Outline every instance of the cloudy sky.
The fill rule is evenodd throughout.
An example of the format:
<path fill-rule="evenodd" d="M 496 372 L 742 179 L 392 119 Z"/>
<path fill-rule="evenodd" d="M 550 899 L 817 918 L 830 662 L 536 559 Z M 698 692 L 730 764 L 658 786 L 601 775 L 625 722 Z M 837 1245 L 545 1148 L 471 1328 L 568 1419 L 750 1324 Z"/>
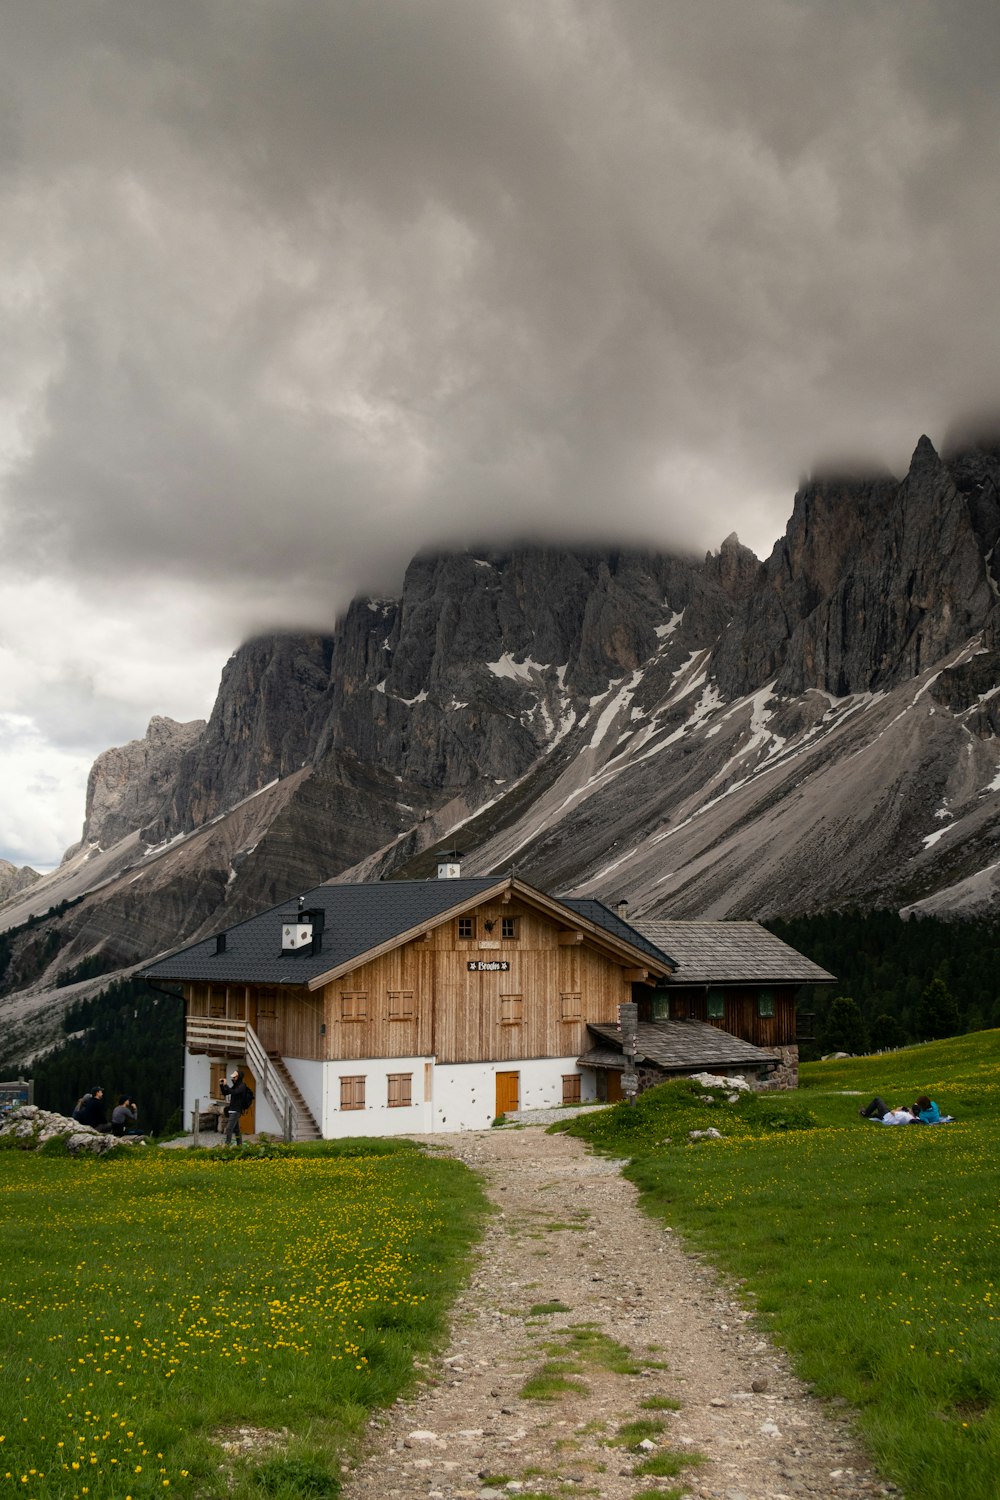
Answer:
<path fill-rule="evenodd" d="M 733 530 L 763 555 L 783 528 L 799 477 L 828 459 L 861 454 L 900 470 L 924 430 L 939 441 L 957 414 L 1000 405 L 1000 320 L 996 319 L 1000 8 L 972 0 L 372 0 L 0 0 L 0 580 L 0 857 L 47 867 L 80 832 L 86 771 L 100 749 L 143 734 L 151 713 L 207 717 L 223 661 L 246 635 L 277 626 L 326 626 L 355 591 L 393 589 L 414 549 L 531 534 L 707 549 Z"/>

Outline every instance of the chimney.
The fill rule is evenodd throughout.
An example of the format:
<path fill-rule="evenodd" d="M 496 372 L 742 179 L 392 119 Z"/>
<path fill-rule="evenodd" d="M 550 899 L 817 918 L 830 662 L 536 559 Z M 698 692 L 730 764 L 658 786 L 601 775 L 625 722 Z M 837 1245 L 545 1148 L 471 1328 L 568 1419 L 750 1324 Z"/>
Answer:
<path fill-rule="evenodd" d="M 322 951 L 322 941 L 325 923 L 325 911 L 320 908 L 302 914 L 312 922 L 312 941 L 311 952 L 316 955 Z"/>
<path fill-rule="evenodd" d="M 437 867 L 437 879 L 457 879 L 461 877 L 460 856 L 455 850 L 448 854 L 441 857 Z"/>
<path fill-rule="evenodd" d="M 627 900 L 623 898 L 617 901 L 615 905 L 615 910 L 618 917 L 623 921 L 627 921 L 627 915 L 629 904 Z"/>
<path fill-rule="evenodd" d="M 311 950 L 313 934 L 312 914 L 300 910 L 293 915 L 284 917 L 282 921 L 282 935 L 281 952 L 282 956 Z"/>
<path fill-rule="evenodd" d="M 227 935 L 225 931 L 217 934 L 215 939 L 216 945 L 215 951 L 217 956 L 226 952 Z"/>
<path fill-rule="evenodd" d="M 325 923 L 325 911 L 321 909 L 303 910 L 304 898 L 299 898 L 300 908 L 297 913 L 282 918 L 282 955 L 301 953 L 310 954 L 318 954 L 322 949 L 322 940 Z"/>

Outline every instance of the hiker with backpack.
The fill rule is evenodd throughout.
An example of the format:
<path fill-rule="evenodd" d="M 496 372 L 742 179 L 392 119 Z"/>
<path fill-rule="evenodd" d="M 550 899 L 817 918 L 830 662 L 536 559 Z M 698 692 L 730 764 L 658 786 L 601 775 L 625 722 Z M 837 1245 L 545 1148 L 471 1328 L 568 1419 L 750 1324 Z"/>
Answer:
<path fill-rule="evenodd" d="M 239 1069 L 234 1069 L 231 1075 L 231 1083 L 221 1082 L 220 1091 L 227 1100 L 227 1120 L 224 1144 L 231 1145 L 235 1135 L 236 1144 L 242 1145 L 243 1141 L 240 1125 L 241 1116 L 249 1110 L 254 1100 L 253 1092 L 244 1081 L 242 1073 Z"/>

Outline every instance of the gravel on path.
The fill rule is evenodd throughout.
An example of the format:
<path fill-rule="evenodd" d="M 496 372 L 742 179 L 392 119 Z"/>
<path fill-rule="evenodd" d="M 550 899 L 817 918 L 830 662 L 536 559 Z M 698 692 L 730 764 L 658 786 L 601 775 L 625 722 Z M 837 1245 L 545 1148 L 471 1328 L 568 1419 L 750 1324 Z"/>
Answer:
<path fill-rule="evenodd" d="M 579 1141 L 534 1127 L 420 1137 L 426 1149 L 447 1151 L 481 1174 L 496 1212 L 488 1223 L 469 1284 L 455 1305 L 448 1348 L 424 1371 L 424 1384 L 371 1421 L 371 1451 L 344 1479 L 343 1500 L 498 1500 L 502 1496 L 591 1496 L 622 1500 L 681 1487 L 699 1500 L 801 1500 L 805 1497 L 862 1500 L 900 1492 L 874 1473 L 843 1414 L 816 1400 L 792 1374 L 786 1356 L 763 1337 L 732 1287 L 638 1207 L 638 1195 L 614 1161 L 590 1154 Z M 548 1400 L 527 1399 L 521 1389 L 551 1359 L 580 1366 L 567 1375 L 583 1387 Z M 594 1328 L 629 1349 L 639 1372 L 617 1373 L 594 1362 Z M 642 1461 L 670 1454 L 702 1458 L 675 1478 L 637 1476 Z M 663 1423 L 639 1451 L 613 1441 L 622 1425 L 641 1418 Z M 644 1407 L 653 1399 L 677 1402 L 677 1410 Z"/>

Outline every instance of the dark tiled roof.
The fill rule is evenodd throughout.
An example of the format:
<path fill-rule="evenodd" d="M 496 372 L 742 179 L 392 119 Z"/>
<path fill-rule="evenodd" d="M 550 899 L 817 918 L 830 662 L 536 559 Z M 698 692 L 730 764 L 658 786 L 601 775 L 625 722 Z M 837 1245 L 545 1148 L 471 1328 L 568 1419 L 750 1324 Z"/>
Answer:
<path fill-rule="evenodd" d="M 566 898 L 559 898 L 561 904 L 572 909 L 591 922 L 607 931 L 611 935 L 617 937 L 648 953 L 657 965 L 662 966 L 664 958 L 668 958 L 672 968 L 676 961 L 670 957 L 670 949 L 660 946 L 653 935 L 646 931 L 646 927 L 631 924 L 623 920 L 601 902 L 593 898 Z"/>
<path fill-rule="evenodd" d="M 678 967 L 673 983 L 719 984 L 732 983 L 821 983 L 834 981 L 834 977 L 757 923 L 750 921 L 698 921 L 636 920 L 636 928 L 676 960 Z"/>
<path fill-rule="evenodd" d="M 637 1061 L 655 1064 L 667 1071 L 694 1071 L 724 1066 L 775 1067 L 778 1060 L 774 1055 L 713 1026 L 696 1020 L 664 1020 L 650 1023 L 640 1023 L 637 1029 Z M 591 1024 L 587 1028 L 599 1044 L 577 1059 L 583 1065 L 621 1068 L 625 1065 L 618 1027 Z"/>
<path fill-rule="evenodd" d="M 217 953 L 214 936 L 154 961 L 144 972 L 150 979 L 300 985 L 353 961 L 409 931 L 442 919 L 448 912 L 507 884 L 505 877 L 376 882 L 364 884 L 325 884 L 303 893 L 302 910 L 321 910 L 326 914 L 321 953 L 281 954 L 281 925 L 298 914 L 298 900 L 292 899 L 226 930 L 226 952 Z M 653 943 L 596 901 L 565 900 L 561 905 L 646 954 L 663 971 L 670 963 Z M 531 888 L 518 881 L 518 885 L 530 896 Z"/>

